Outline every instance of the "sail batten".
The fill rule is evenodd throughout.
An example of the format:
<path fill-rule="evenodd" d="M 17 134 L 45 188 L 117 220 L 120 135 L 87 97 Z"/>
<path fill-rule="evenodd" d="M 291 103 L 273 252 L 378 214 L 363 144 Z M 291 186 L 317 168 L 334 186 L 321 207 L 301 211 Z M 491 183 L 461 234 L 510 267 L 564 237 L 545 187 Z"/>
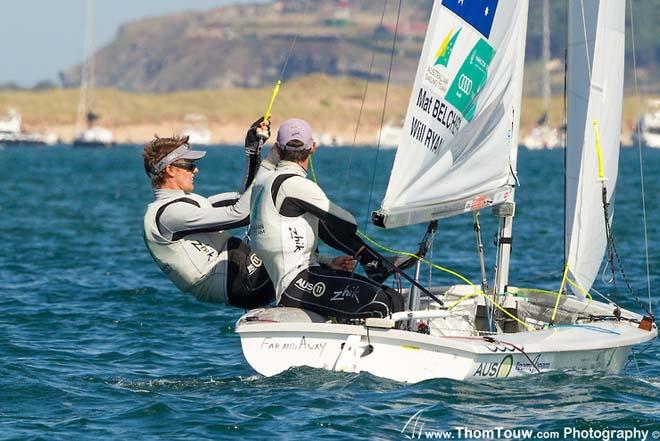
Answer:
<path fill-rule="evenodd" d="M 625 28 L 625 1 L 607 2 L 599 0 L 583 0 L 569 3 L 568 68 L 567 90 L 568 104 L 566 186 L 567 190 L 566 213 L 566 245 L 565 254 L 569 275 L 577 286 L 572 289 L 577 296 L 582 297 L 591 287 L 601 264 L 607 243 L 604 210 L 602 200 L 603 185 L 606 189 L 608 203 L 612 203 L 617 179 L 623 87 Z M 599 180 L 599 163 L 594 122 L 598 125 L 603 171 L 607 181 Z M 610 220 L 614 210 L 610 209 Z"/>
<path fill-rule="evenodd" d="M 445 0 L 434 4 L 404 124 L 403 134 L 397 152 L 386 193 L 378 215 L 385 227 L 395 227 L 447 217 L 512 200 L 515 177 L 527 14 L 527 0 L 474 0 L 467 2 L 456 0 Z"/>

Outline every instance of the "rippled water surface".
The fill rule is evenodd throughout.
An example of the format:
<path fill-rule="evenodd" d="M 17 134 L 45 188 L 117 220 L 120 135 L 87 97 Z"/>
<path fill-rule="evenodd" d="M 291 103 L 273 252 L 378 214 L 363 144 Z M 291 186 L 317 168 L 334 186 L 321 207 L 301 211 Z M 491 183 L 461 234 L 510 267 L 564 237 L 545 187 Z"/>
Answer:
<path fill-rule="evenodd" d="M 406 439 L 412 426 L 400 432 L 415 413 L 426 429 L 448 430 L 459 426 L 473 429 L 526 428 L 563 434 L 567 426 L 579 430 L 617 428 L 660 430 L 660 347 L 657 342 L 640 348 L 620 375 L 554 372 L 528 378 L 468 383 L 437 379 L 409 386 L 363 374 L 332 373 L 305 368 L 295 369 L 268 379 L 256 374 L 245 361 L 233 326 L 242 311 L 199 302 L 178 292 L 153 264 L 141 238 L 142 214 L 153 196 L 141 166 L 140 149 L 129 146 L 97 151 L 60 146 L 51 148 L 6 148 L 1 150 L 0 223 L 2 246 L 0 261 L 0 437 L 22 439 L 221 439 L 229 437 L 267 439 Z M 562 259 L 562 151 L 530 152 L 521 149 L 519 161 L 520 180 L 511 277 L 513 285 L 558 289 Z M 368 211 L 379 206 L 394 153 L 372 149 L 320 149 L 314 165 L 320 183 L 330 197 L 353 212 L 367 233 L 392 248 L 414 250 L 423 230 L 420 226 L 385 232 L 365 224 Z M 614 231 L 628 277 L 644 302 L 648 301 L 637 150 L 623 150 Z M 434 261 L 479 280 L 471 217 L 463 216 L 441 222 L 433 251 Z M 196 182 L 196 191 L 205 195 L 236 189 L 242 177 L 243 154 L 240 148 L 210 149 Z M 660 151 L 644 150 L 652 288 L 660 286 L 660 197 Z M 619 279 L 616 289 L 599 279 L 595 288 L 618 299 L 623 306 L 639 310 Z M 496 222 L 489 213 L 482 214 L 488 266 L 492 268 L 495 249 L 491 242 Z M 433 283 L 454 283 L 450 277 L 434 272 Z M 472 439 L 485 439 L 489 436 L 473 432 Z"/>

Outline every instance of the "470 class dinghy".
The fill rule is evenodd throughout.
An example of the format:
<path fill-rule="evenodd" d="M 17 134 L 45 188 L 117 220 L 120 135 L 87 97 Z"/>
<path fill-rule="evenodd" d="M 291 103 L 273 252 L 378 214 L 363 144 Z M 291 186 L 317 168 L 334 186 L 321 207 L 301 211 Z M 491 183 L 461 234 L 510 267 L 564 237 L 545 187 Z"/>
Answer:
<path fill-rule="evenodd" d="M 466 284 L 431 290 L 449 305 L 461 301 L 448 311 L 422 296 L 422 311 L 395 313 L 391 319 L 367 319 L 364 324 L 340 324 L 329 322 L 317 314 L 299 309 L 283 307 L 252 310 L 241 317 L 236 326 L 247 362 L 261 375 L 272 376 L 295 366 L 306 366 L 343 372 L 368 372 L 376 376 L 404 382 L 416 382 L 434 378 L 448 378 L 460 380 L 516 376 L 558 369 L 578 369 L 601 370 L 616 373 L 624 366 L 632 346 L 657 338 L 657 328 L 651 321 L 629 311 L 621 310 L 618 319 L 612 316 L 614 307 L 597 301 L 583 302 L 568 296 L 562 296 L 553 327 L 543 326 L 549 322 L 554 309 L 554 297 L 542 292 L 509 289 L 509 294 L 498 299 L 498 303 L 524 323 L 531 326 L 532 330 L 504 315 L 497 323 L 498 333 L 489 333 L 484 296 L 474 294 L 474 288 Z M 397 329 L 397 323 L 416 323 L 415 331 Z"/>
<path fill-rule="evenodd" d="M 620 372 L 633 346 L 656 339 L 658 330 L 649 307 L 643 316 L 611 304 L 592 300 L 589 292 L 607 250 L 609 265 L 621 267 L 611 230 L 613 195 L 617 180 L 624 64 L 625 2 L 597 0 L 570 1 L 568 22 L 567 123 L 565 191 L 565 244 L 562 277 L 557 280 L 558 292 L 511 287 L 508 279 L 517 183 L 517 156 L 528 4 L 527 0 L 487 1 L 438 0 L 434 3 L 400 141 L 381 208 L 373 215 L 374 224 L 387 228 L 423 223 L 471 212 L 478 226 L 478 212 L 489 207 L 499 219 L 497 262 L 492 288 L 488 288 L 480 236 L 476 233 L 482 272 L 480 286 L 468 284 L 439 288 L 424 288 L 416 280 L 407 294 L 408 310 L 387 318 L 340 324 L 301 309 L 277 307 L 249 311 L 235 324 L 246 359 L 256 371 L 269 377 L 297 365 L 337 371 L 364 372 L 398 381 L 415 382 L 432 378 L 473 379 L 516 376 L 559 369 Z"/>

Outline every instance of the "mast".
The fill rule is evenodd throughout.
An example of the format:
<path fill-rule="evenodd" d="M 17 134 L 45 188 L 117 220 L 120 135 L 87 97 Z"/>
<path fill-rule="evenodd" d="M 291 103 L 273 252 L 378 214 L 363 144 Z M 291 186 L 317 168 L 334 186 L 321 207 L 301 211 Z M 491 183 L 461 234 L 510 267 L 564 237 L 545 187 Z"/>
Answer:
<path fill-rule="evenodd" d="M 549 0 L 543 0 L 543 20 L 542 53 L 542 76 L 543 84 L 542 93 L 544 114 L 548 115 L 551 92 L 550 74 L 549 71 L 548 66 L 550 59 L 550 25 Z"/>
<path fill-rule="evenodd" d="M 90 89 L 93 90 L 94 86 L 94 64 L 92 43 L 93 23 L 93 0 L 87 0 L 86 6 L 86 20 L 84 44 L 83 50 L 84 54 L 83 62 L 81 70 L 81 76 L 80 93 L 77 112 L 76 132 L 83 131 L 83 121 L 87 121 L 87 116 L 90 106 Z"/>
<path fill-rule="evenodd" d="M 497 244 L 498 248 L 497 255 L 497 265 L 495 275 L 494 294 L 501 294 L 507 292 L 509 281 L 510 258 L 512 247 L 513 218 L 515 213 L 515 202 L 510 202 L 498 206 L 493 209 L 493 214 L 500 218 Z"/>

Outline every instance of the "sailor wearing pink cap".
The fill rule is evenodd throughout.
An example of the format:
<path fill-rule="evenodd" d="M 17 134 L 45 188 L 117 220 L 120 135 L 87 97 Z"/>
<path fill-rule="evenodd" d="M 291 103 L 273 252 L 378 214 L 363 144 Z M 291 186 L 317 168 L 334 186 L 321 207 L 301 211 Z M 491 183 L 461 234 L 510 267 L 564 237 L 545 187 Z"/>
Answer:
<path fill-rule="evenodd" d="M 330 201 L 319 186 L 307 178 L 308 159 L 316 150 L 310 125 L 302 119 L 291 119 L 284 122 L 278 131 L 277 146 L 281 159 L 274 173 L 255 180 L 251 201 L 250 246 L 260 257 L 275 287 L 277 303 L 282 306 L 299 307 L 341 320 L 386 316 L 404 309 L 404 301 L 399 293 L 368 278 L 353 273 L 356 256 L 364 268 L 382 270 L 380 261 L 357 235 L 357 225 L 353 215 Z M 318 253 L 318 238 L 328 245 L 346 254 L 331 259 Z"/>

